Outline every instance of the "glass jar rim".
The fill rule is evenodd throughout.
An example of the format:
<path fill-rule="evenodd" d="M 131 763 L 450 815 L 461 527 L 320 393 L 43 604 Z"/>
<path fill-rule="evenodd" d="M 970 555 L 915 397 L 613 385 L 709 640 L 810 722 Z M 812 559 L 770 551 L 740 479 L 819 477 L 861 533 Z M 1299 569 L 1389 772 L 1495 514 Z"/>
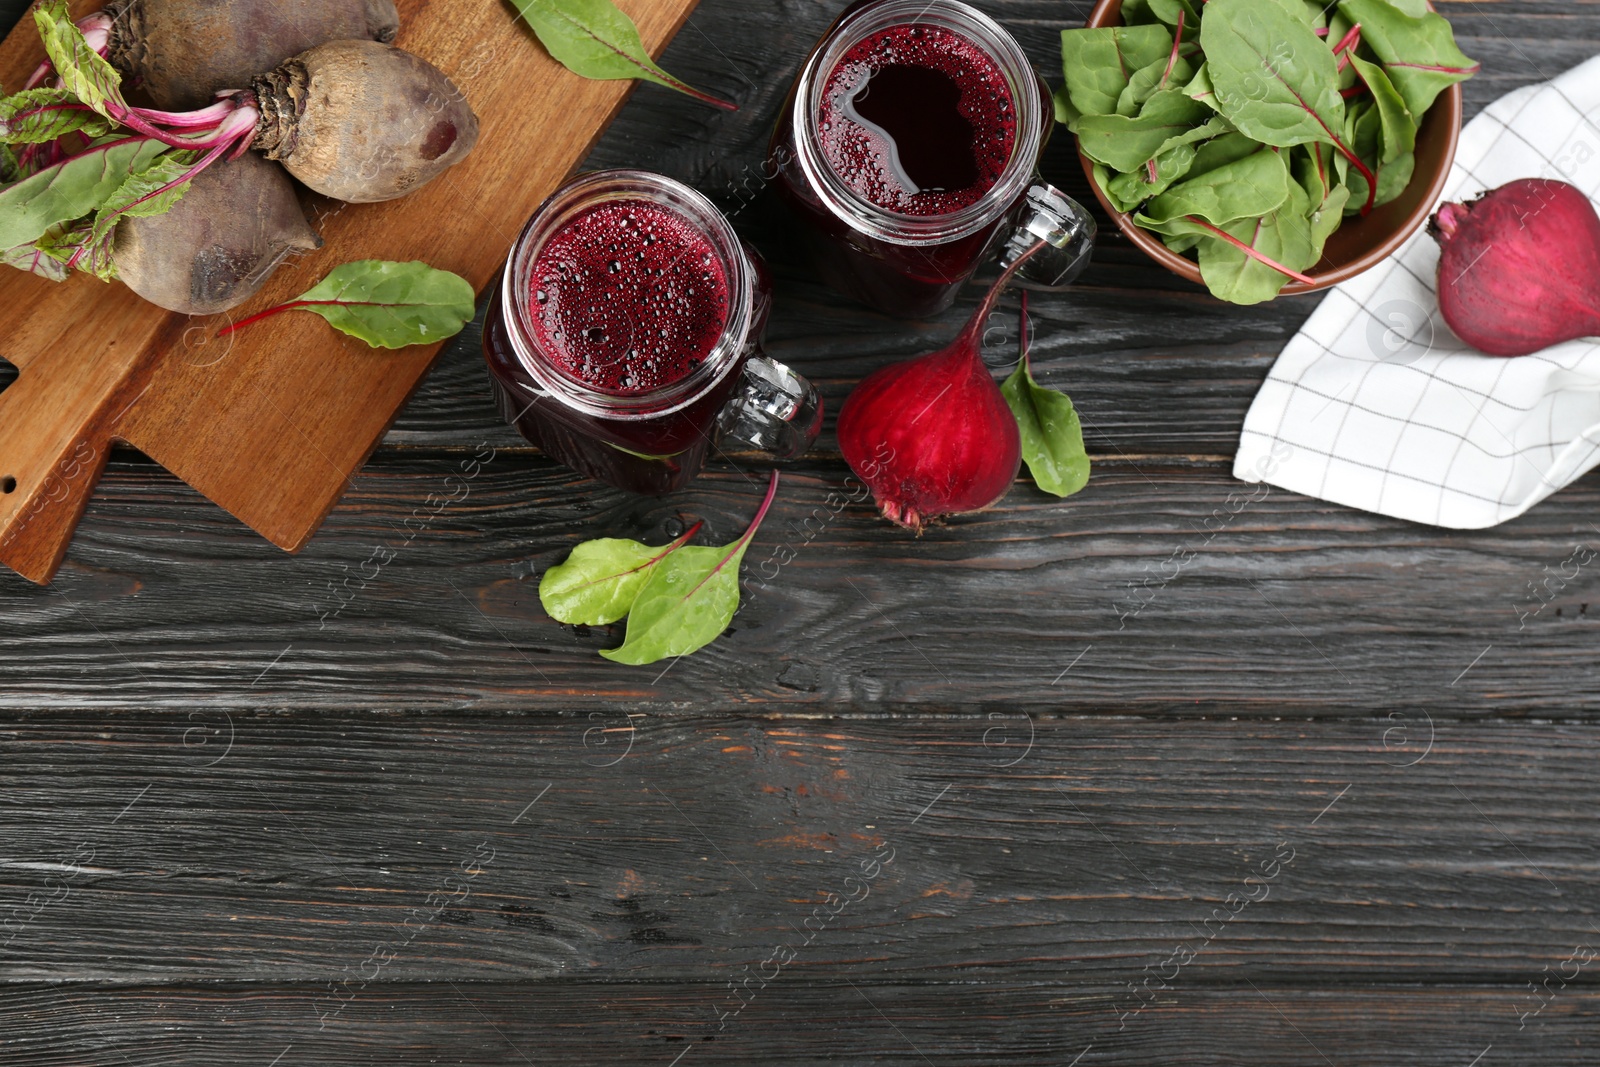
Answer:
<path fill-rule="evenodd" d="M 538 385 L 539 391 L 587 414 L 611 419 L 638 420 L 662 417 L 691 406 L 715 388 L 738 363 L 748 337 L 753 311 L 752 288 L 753 270 L 739 238 L 720 211 L 706 197 L 686 184 L 656 173 L 628 168 L 590 172 L 565 183 L 534 212 L 515 242 L 501 277 L 501 299 L 513 355 Z M 701 364 L 682 378 L 649 391 L 623 395 L 595 389 L 563 372 L 547 360 L 532 328 L 533 268 L 547 241 L 580 214 L 608 201 L 644 200 L 681 216 L 709 238 L 722 262 L 729 289 L 728 309 L 720 338 Z"/>
<path fill-rule="evenodd" d="M 1044 121 L 1035 70 L 1014 37 L 991 17 L 959 0 L 882 0 L 848 15 L 813 54 L 802 72 L 792 103 L 797 161 L 809 184 L 830 211 L 848 225 L 880 241 L 900 245 L 942 244 L 977 233 L 1011 208 L 1033 178 Z M 975 203 L 944 215 L 918 216 L 889 211 L 861 197 L 840 178 L 823 155 L 818 122 L 822 94 L 831 75 L 847 51 L 873 33 L 899 25 L 936 25 L 960 34 L 984 51 L 997 65 L 1008 82 L 1017 116 L 1017 129 L 1011 156 L 1000 178 Z"/>

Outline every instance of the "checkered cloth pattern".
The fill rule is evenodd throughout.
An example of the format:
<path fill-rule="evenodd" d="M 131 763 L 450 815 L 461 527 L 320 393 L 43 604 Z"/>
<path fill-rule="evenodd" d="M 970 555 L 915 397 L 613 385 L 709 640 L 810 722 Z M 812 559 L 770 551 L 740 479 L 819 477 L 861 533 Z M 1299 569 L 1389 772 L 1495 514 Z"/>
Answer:
<path fill-rule="evenodd" d="M 1234 475 L 1375 513 L 1448 528 L 1486 528 L 1512 519 L 1600 464 L 1600 344 L 1576 340 L 1515 360 L 1485 356 L 1466 347 L 1442 323 L 1435 294 L 1439 250 L 1433 239 L 1420 230 L 1394 257 L 1331 292 L 1281 354 L 1246 415 Z M 1496 101 L 1464 127 L 1444 198 L 1459 202 L 1518 178 L 1541 177 L 1568 181 L 1595 200 L 1600 181 L 1600 56 L 1548 82 L 1524 87 Z"/>

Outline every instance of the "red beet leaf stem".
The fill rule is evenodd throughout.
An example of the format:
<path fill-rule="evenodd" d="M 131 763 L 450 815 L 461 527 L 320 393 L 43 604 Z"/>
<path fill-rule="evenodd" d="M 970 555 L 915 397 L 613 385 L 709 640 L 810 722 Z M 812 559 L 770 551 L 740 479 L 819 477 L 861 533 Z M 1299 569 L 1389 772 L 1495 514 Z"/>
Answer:
<path fill-rule="evenodd" d="M 1019 360 L 1023 365 L 1025 374 L 1031 374 L 1029 343 L 1028 293 L 1025 288 L 1020 294 L 1019 327 Z"/>
<path fill-rule="evenodd" d="M 1315 285 L 1316 281 L 1308 276 L 1290 269 L 1278 263 L 1257 250 L 1203 219 L 1193 215 L 1187 216 L 1188 220 L 1204 228 L 1254 259 L 1294 280 L 1307 285 Z"/>
<path fill-rule="evenodd" d="M 679 600 L 686 601 L 696 593 L 708 581 L 717 574 L 752 540 L 763 521 L 775 497 L 779 482 L 779 471 L 774 470 L 771 476 L 767 493 L 751 524 L 743 536 L 730 547 L 728 552 L 711 572 L 690 591 Z"/>
<path fill-rule="evenodd" d="M 1182 35 L 1184 27 L 1185 12 L 1180 9 L 1174 33 L 1174 44 L 1159 87 L 1165 88 L 1179 56 L 1179 52 L 1182 42 Z"/>
<path fill-rule="evenodd" d="M 1455 67 L 1410 63 L 1397 62 L 1385 65 L 1392 67 L 1456 74 L 1471 75 L 1478 73 L 1481 69 L 1481 64 L 1474 64 L 1470 67 Z"/>
<path fill-rule="evenodd" d="M 958 344 L 963 338 L 968 341 L 968 348 L 976 358 L 980 358 L 981 346 L 972 342 L 974 336 L 982 330 L 1000 297 L 1020 268 L 1044 247 L 1046 242 L 1039 238 L 1033 244 L 1006 267 L 990 288 L 976 312 L 956 340 Z"/>
<path fill-rule="evenodd" d="M 225 336 L 265 319 L 287 311 L 312 306 L 392 306 L 376 301 L 317 300 L 297 300 L 278 305 L 246 318 L 219 331 L 216 336 Z"/>
<path fill-rule="evenodd" d="M 697 522 L 682 535 L 668 544 L 655 556 L 641 564 L 622 573 L 627 574 L 632 574 L 650 567 L 664 559 L 673 552 L 685 545 L 703 527 L 703 520 Z M 576 589 L 585 589 L 621 575 L 609 575 L 582 584 Z"/>
<path fill-rule="evenodd" d="M 1347 50 L 1353 50 L 1359 43 L 1360 39 L 1361 23 L 1356 23 L 1332 48 L 1333 53 L 1338 54 Z"/>

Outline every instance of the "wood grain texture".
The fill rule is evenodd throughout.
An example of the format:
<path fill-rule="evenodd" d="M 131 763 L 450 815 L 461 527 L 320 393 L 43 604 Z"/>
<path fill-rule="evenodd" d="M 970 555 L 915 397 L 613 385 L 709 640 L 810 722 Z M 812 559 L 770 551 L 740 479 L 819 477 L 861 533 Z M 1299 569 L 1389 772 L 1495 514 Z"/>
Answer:
<path fill-rule="evenodd" d="M 54 590 L 38 590 L 9 575 L 0 585 L 6 641 L 0 705 L 23 709 L 43 703 L 126 708 L 252 704 L 331 708 L 662 709 L 680 706 L 806 710 L 942 708 L 980 714 L 994 708 L 1195 714 L 1367 713 L 1403 707 L 1462 717 L 1494 713 L 1590 718 L 1600 707 L 1589 677 L 1600 608 L 1600 569 L 1564 567 L 1578 544 L 1599 547 L 1600 480 L 1590 478 L 1495 531 L 1443 532 L 1237 483 L 1219 463 L 1100 461 L 1089 488 L 1062 504 L 1021 481 L 996 508 L 915 537 L 889 530 L 836 462 L 793 465 L 744 565 L 744 606 L 729 635 L 669 668 L 612 665 L 597 652 L 621 643 L 622 626 L 580 630 L 550 622 L 537 601 L 538 577 L 582 540 L 613 535 L 664 543 L 696 517 L 708 521 L 703 544 L 731 542 L 747 525 L 765 486 L 761 471 L 714 468 L 689 490 L 655 501 L 597 487 L 527 449 L 482 454 L 386 451 L 366 467 L 322 533 L 299 557 L 285 558 L 149 464 L 115 461 Z"/>
<path fill-rule="evenodd" d="M 461 980 L 736 981 L 788 946 L 795 982 L 1029 982 L 1124 989 L 1185 944 L 1194 956 L 1165 974 L 1174 988 L 1484 983 L 1516 987 L 1586 943 L 1600 953 L 1600 843 L 1589 782 L 1600 739 L 1593 725 L 1442 722 L 1417 713 L 1358 722 L 1176 722 L 1028 716 L 764 719 L 608 712 L 548 717 L 214 712 L 187 714 L 31 714 L 0 730 L 6 848 L 0 871 L 0 937 L 7 980 L 392 982 Z"/>
<path fill-rule="evenodd" d="M 1154 1063 L 1231 1067 L 1244 1063 L 1354 1067 L 1464 1067 L 1488 1048 L 1480 1067 L 1522 1063 L 1569 1067 L 1591 1064 L 1594 1019 L 1600 1004 L 1591 990 L 1569 990 L 1520 1032 L 1515 1012 L 1526 989 L 1457 986 L 1422 989 L 1403 986 L 1326 991 L 1258 984 L 1223 990 L 1186 990 L 1171 994 L 1119 1033 L 1111 993 L 1047 985 L 855 985 L 800 979 L 750 1007 L 748 1022 L 718 1032 L 710 1009 L 719 990 L 685 983 L 374 985 L 322 1031 L 303 987 L 254 984 L 186 987 L 18 986 L 0 993 L 0 1018 L 11 1030 L 14 1067 L 210 1066 L 218 1063 L 308 1065 L 509 1067 L 539 1064 L 711 1064 L 862 1065 L 881 1067 L 1006 1064 L 1095 1067 L 1146 1067 Z"/>
<path fill-rule="evenodd" d="M 748 456 L 717 464 L 692 491 L 648 502 L 586 484 L 528 449 L 495 416 L 473 330 L 448 348 L 320 535 L 287 559 L 147 459 L 116 453 L 58 582 L 46 590 L 0 574 L 0 942 L 0 1062 L 24 1067 L 217 1064 L 844 1064 L 1574 1065 L 1593 1061 L 1594 965 L 1567 964 L 1578 947 L 1600 948 L 1599 840 L 1593 827 L 1595 576 L 1587 567 L 1548 603 L 1530 593 L 1583 543 L 1600 548 L 1596 475 L 1497 531 L 1445 533 L 1275 492 L 1242 505 L 1228 467 L 1250 397 L 1316 298 L 1238 309 L 1220 306 L 1111 237 L 1073 292 L 1032 296 L 1038 373 L 1082 410 L 1097 471 L 1088 491 L 1062 506 L 1020 483 L 999 509 L 913 540 L 828 492 L 850 489 L 831 438 L 789 473 L 746 576 L 784 541 L 799 551 L 707 652 L 659 670 L 625 670 L 597 658 L 620 635 L 551 625 L 531 591 L 544 567 L 593 535 L 665 537 L 682 517 L 705 516 L 716 539 L 741 530 L 759 496 Z M 743 106 L 727 115 L 641 85 L 585 164 L 645 166 L 687 180 L 720 201 L 777 269 L 773 353 L 810 373 L 833 405 L 872 366 L 940 346 L 970 313 L 970 298 L 937 322 L 903 325 L 855 308 L 816 284 L 751 175 L 794 67 L 840 3 L 706 1 L 662 57 L 671 71 Z M 1559 0 L 1440 4 L 1486 72 L 1466 86 L 1468 109 L 1600 52 L 1600 12 Z M 1014 31 L 1053 82 L 1055 34 L 1088 11 L 1084 0 L 979 0 Z M 1045 173 L 1087 198 L 1064 137 L 1050 147 Z M 864 855 L 896 849 L 865 897 L 820 920 L 860 883 Z M 766 988 L 752 977 L 790 940 L 804 947 Z M 1296 850 L 1260 900 L 1261 865 L 1283 842 Z M 1158 592 L 1120 630 L 1130 582 Z M 1197 952 L 1168 982 L 1178 945 Z"/>
<path fill-rule="evenodd" d="M 481 139 L 470 158 L 409 196 L 382 204 L 348 205 L 313 197 L 309 212 L 326 245 L 281 267 L 257 296 L 228 316 L 196 319 L 173 315 L 86 278 L 60 286 L 13 270 L 0 277 L 0 335 L 25 378 L 0 399 L 0 477 L 14 480 L 14 492 L 0 494 L 0 560 L 36 582 L 53 573 L 96 476 L 58 477 L 78 442 L 102 455 L 113 438 L 130 442 L 283 549 L 298 550 L 335 503 L 438 353 L 438 344 L 379 353 L 308 315 L 281 316 L 223 340 L 214 329 L 303 293 L 338 264 L 358 259 L 419 260 L 461 275 L 481 291 L 498 271 L 522 223 L 583 156 L 628 92 L 628 83 L 579 79 L 547 56 L 507 5 L 472 0 L 401 0 L 401 45 L 453 76 L 481 119 Z M 686 17 L 693 0 L 640 0 L 632 5 L 646 46 L 659 49 Z M 0 51 L 0 82 L 19 85 L 44 54 L 31 22 L 23 22 Z M 75 12 L 99 5 L 81 0 Z"/>

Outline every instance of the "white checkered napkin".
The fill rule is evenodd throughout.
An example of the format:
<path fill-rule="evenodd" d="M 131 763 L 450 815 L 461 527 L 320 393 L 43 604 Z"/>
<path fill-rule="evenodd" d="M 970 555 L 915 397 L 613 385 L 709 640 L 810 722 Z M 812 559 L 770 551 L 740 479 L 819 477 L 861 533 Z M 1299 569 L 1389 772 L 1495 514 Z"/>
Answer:
<path fill-rule="evenodd" d="M 1484 528 L 1512 519 L 1600 463 L 1600 344 L 1580 340 L 1514 359 L 1484 356 L 1462 344 L 1441 321 L 1435 293 L 1439 248 L 1422 230 L 1392 258 L 1331 292 L 1281 354 L 1246 416 L 1234 476 L 1397 518 L 1452 528 Z M 1445 197 L 1458 202 L 1521 177 L 1565 179 L 1596 199 L 1600 180 L 1600 56 L 1546 83 L 1525 87 L 1498 100 L 1464 127 Z"/>

